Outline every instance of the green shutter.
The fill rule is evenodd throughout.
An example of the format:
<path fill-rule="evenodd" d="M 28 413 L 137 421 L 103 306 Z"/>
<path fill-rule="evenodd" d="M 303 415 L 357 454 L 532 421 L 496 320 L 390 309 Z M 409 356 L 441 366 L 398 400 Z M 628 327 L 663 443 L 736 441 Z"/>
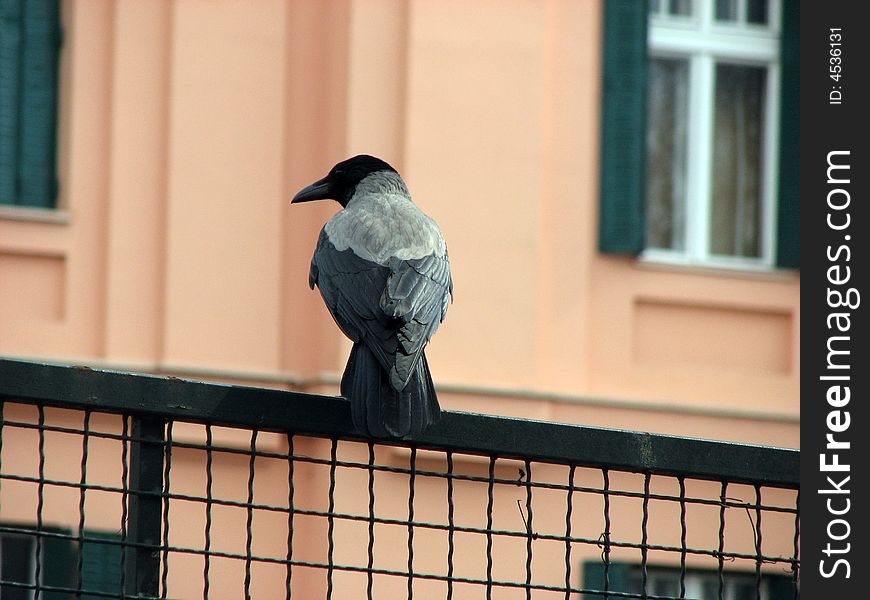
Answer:
<path fill-rule="evenodd" d="M 782 268 L 798 268 L 800 260 L 800 232 L 799 107 L 799 0 L 783 0 L 781 51 L 780 146 L 779 157 L 776 262 L 776 266 Z"/>
<path fill-rule="evenodd" d="M 639 0 L 605 0 L 604 11 L 602 125 L 599 236 L 599 250 L 607 253 L 639 254 L 645 246 L 645 181 L 647 90 L 647 2 Z"/>
<path fill-rule="evenodd" d="M 57 187 L 55 174 L 57 93 L 58 81 L 58 54 L 60 39 L 58 0 L 0 0 L 0 203 L 15 204 L 46 208 L 54 205 Z"/>
<path fill-rule="evenodd" d="M 120 535 L 113 533 L 84 530 L 85 541 L 82 545 L 82 560 L 81 589 L 91 592 L 121 593 L 121 545 L 100 543 L 96 540 L 120 541 Z M 77 587 L 78 544 L 73 539 L 44 536 L 41 542 L 42 551 L 41 576 L 42 585 L 72 589 Z M 46 600 L 59 600 L 69 598 L 69 593 L 44 591 L 42 597 Z M 70 531 L 54 528 L 44 528 L 48 532 L 69 535 Z M 82 600 L 98 600 L 97 596 L 82 594 Z"/>
<path fill-rule="evenodd" d="M 24 16 L 25 45 L 22 56 L 22 80 L 20 175 L 20 203 L 30 206 L 53 207 L 56 194 L 55 159 L 58 54 L 59 44 L 59 8 L 57 0 L 27 0 Z"/>
<path fill-rule="evenodd" d="M 0 0 L 0 203 L 7 204 L 15 203 L 17 196 L 18 119 L 19 93 L 19 61 L 21 46 L 20 22 L 21 16 L 21 0 Z"/>
<path fill-rule="evenodd" d="M 634 564 L 617 562 L 609 564 L 607 576 L 608 581 L 607 590 L 615 592 L 632 592 L 630 577 L 632 570 L 636 568 Z M 583 588 L 592 591 L 603 591 L 605 587 L 605 580 L 604 563 L 598 560 L 583 562 Z M 583 594 L 584 598 L 600 600 L 608 597 L 597 594 Z"/>
<path fill-rule="evenodd" d="M 121 546 L 117 544 L 107 544 L 96 541 L 84 541 L 82 551 L 82 589 L 92 592 L 121 593 Z M 121 542 L 118 534 L 85 530 L 84 535 L 87 540 L 103 540 Z M 98 600 L 97 596 L 82 594 L 82 600 Z"/>
<path fill-rule="evenodd" d="M 70 539 L 46 536 L 41 539 L 41 581 L 43 585 L 68 589 L 74 587 L 73 571 L 76 563 L 73 551 L 73 544 Z M 40 597 L 44 600 L 65 600 L 70 597 L 67 592 L 49 591 L 43 591 Z M 70 530 L 47 527 L 43 531 L 70 535 Z"/>
<path fill-rule="evenodd" d="M 793 600 L 797 597 L 796 590 L 796 583 L 793 577 L 789 576 L 775 575 L 763 575 L 767 581 L 769 600 Z"/>

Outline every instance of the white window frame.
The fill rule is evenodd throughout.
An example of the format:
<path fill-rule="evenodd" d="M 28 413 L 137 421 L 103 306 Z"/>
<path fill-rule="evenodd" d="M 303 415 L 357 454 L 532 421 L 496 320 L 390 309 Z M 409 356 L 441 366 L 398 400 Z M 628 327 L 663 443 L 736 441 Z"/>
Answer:
<path fill-rule="evenodd" d="M 703 598 L 704 584 L 714 578 L 719 578 L 715 571 L 705 573 L 687 572 L 684 579 L 686 598 Z M 679 580 L 679 575 L 675 573 L 666 573 L 650 571 L 647 576 L 647 589 L 651 589 L 660 580 L 671 583 Z M 726 577 L 724 592 L 724 600 L 736 600 L 736 587 L 732 578 L 736 575 L 730 572 Z M 761 596 L 762 600 L 769 598 L 770 593 L 768 580 L 762 576 L 761 585 Z M 737 575 L 745 583 L 754 583 L 754 575 L 750 574 Z"/>
<path fill-rule="evenodd" d="M 685 219 L 685 246 L 683 250 L 646 248 L 640 258 L 648 262 L 695 266 L 767 271 L 774 267 L 776 237 L 775 233 L 779 135 L 781 0 L 768 0 L 768 23 L 763 25 L 745 22 L 747 0 L 739 0 L 737 21 L 723 22 L 715 20 L 715 0 L 694 0 L 692 16 L 684 16 L 659 13 L 650 15 L 649 38 L 649 58 L 675 58 L 689 61 L 689 77 L 688 126 Z M 739 65 L 767 67 L 764 115 L 765 128 L 762 145 L 760 257 L 747 257 L 715 255 L 710 252 L 711 228 L 713 149 L 715 67 L 717 62 Z"/>

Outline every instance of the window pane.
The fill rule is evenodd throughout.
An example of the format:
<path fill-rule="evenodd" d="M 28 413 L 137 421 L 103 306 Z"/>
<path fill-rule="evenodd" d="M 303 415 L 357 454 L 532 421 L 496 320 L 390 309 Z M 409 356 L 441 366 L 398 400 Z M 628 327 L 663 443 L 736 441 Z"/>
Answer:
<path fill-rule="evenodd" d="M 674 15 L 689 16 L 692 14 L 692 0 L 670 0 L 670 14 Z"/>
<path fill-rule="evenodd" d="M 712 254 L 753 257 L 760 256 L 761 241 L 762 145 L 766 68 L 719 64 L 716 68 L 715 121 L 714 144 L 713 197 L 710 250 Z"/>
<path fill-rule="evenodd" d="M 648 158 L 646 179 L 647 193 L 647 248 L 684 250 L 686 181 L 688 89 L 688 64 L 687 60 L 653 58 L 650 62 L 649 85 L 649 105 L 647 139 L 647 154 Z"/>
<path fill-rule="evenodd" d="M 720 597 L 719 594 L 719 584 L 717 580 L 710 576 L 705 576 L 701 586 L 702 593 L 699 600 L 714 600 Z"/>
<path fill-rule="evenodd" d="M 749 23 L 760 24 L 768 24 L 768 0 L 748 0 L 747 9 L 747 20 Z"/>
<path fill-rule="evenodd" d="M 32 562 L 33 554 L 33 543 L 32 538 L 21 535 L 8 534 L 0 536 L 0 570 L 3 580 L 13 582 L 28 584 L 33 584 L 33 566 Z M 23 600 L 32 598 L 32 592 L 28 589 L 9 586 L 2 586 L 2 600 Z"/>
<path fill-rule="evenodd" d="M 737 21 L 737 6 L 738 0 L 716 0 L 716 9 L 715 11 L 716 19 L 722 21 Z"/>
<path fill-rule="evenodd" d="M 660 575 L 652 580 L 652 594 L 658 596 L 675 597 L 679 597 L 679 580 L 676 575 L 669 577 L 666 575 Z"/>
<path fill-rule="evenodd" d="M 734 581 L 733 584 L 733 595 L 732 593 L 733 600 L 754 600 L 757 598 L 755 582 L 745 581 Z"/>
<path fill-rule="evenodd" d="M 649 14 L 656 14 L 660 13 L 661 9 L 661 0 L 650 0 L 649 7 Z"/>

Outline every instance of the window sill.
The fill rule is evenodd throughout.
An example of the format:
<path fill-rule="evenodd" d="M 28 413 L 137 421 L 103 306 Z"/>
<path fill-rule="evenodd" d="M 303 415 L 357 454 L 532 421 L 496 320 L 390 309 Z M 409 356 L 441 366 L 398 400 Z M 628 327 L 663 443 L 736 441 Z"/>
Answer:
<path fill-rule="evenodd" d="M 67 210 L 33 208 L 0 204 L 0 221 L 17 221 L 64 225 L 70 224 L 71 219 L 71 213 Z"/>
<path fill-rule="evenodd" d="M 712 276 L 744 278 L 777 281 L 792 281 L 799 280 L 799 271 L 793 270 L 779 269 L 748 259 L 722 257 L 701 262 L 687 257 L 666 252 L 646 251 L 639 256 L 637 263 L 642 269 L 687 273 Z"/>

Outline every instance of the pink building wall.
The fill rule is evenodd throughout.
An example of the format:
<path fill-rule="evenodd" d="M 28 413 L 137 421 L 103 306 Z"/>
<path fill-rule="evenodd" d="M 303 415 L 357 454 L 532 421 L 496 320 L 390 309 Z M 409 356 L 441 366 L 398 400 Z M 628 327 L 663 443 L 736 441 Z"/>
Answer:
<path fill-rule="evenodd" d="M 440 223 L 450 247 L 456 298 L 428 353 L 443 406 L 453 409 L 792 447 L 799 444 L 799 276 L 791 272 L 753 272 L 684 268 L 601 255 L 596 250 L 600 90 L 601 2 L 597 0 L 460 0 L 214 1 L 65 0 L 60 103 L 59 209 L 48 213 L 0 206 L 0 354 L 333 394 L 349 348 L 307 282 L 308 263 L 320 227 L 338 205 L 289 206 L 291 194 L 346 156 L 362 152 L 379 155 L 401 170 L 417 203 Z M 4 443 L 4 465 L 17 449 Z M 58 511 L 57 520 L 76 524 L 74 517 Z"/>
<path fill-rule="evenodd" d="M 64 2 L 66 43 L 63 55 L 60 131 L 60 210 L 47 213 L 4 207 L 0 219 L 0 351 L 7 355 L 89 362 L 134 369 L 304 387 L 332 386 L 340 373 L 348 348 L 307 283 L 308 262 L 318 230 L 337 205 L 288 206 L 290 194 L 343 157 L 363 151 L 381 155 L 401 169 L 418 203 L 442 224 L 453 259 L 456 300 L 429 353 L 448 406 L 489 408 L 490 401 L 511 413 L 585 422 L 587 412 L 639 411 L 643 428 L 657 429 L 660 410 L 739 417 L 778 425 L 777 444 L 797 445 L 799 277 L 794 273 L 690 269 L 602 255 L 596 251 L 600 9 L 599 2 L 443 2 L 88 2 Z"/>

